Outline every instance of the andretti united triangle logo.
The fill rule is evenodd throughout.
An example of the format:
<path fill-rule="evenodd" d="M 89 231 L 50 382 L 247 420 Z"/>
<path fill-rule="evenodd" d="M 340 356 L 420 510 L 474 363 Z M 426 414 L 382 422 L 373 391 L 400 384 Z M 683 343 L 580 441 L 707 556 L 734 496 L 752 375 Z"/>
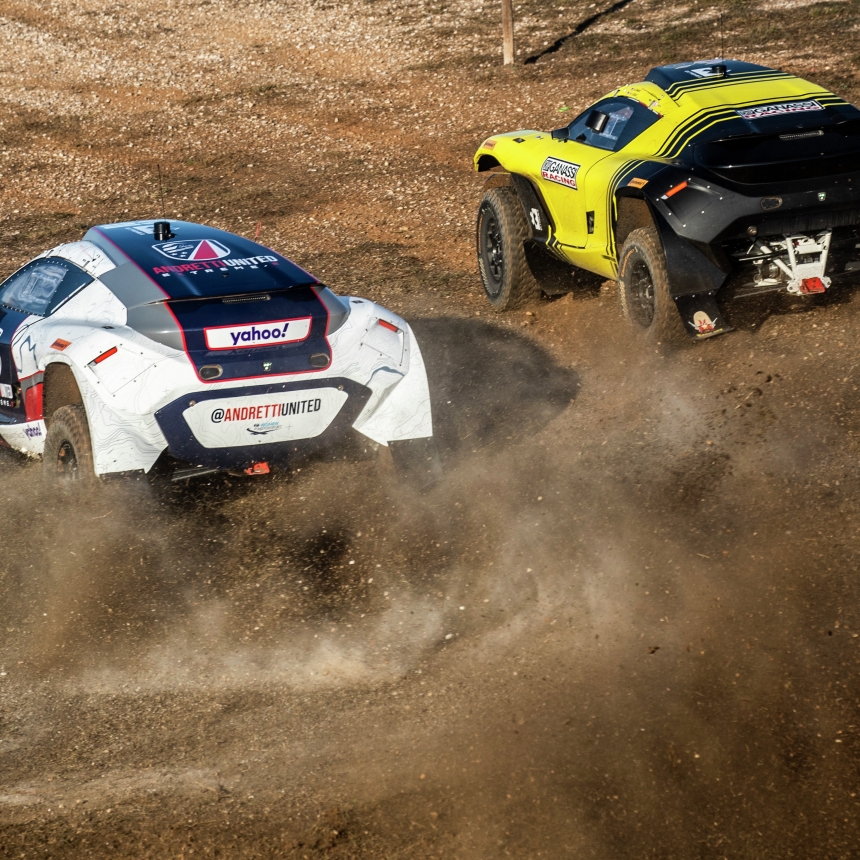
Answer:
<path fill-rule="evenodd" d="M 174 260 L 185 261 L 208 261 L 217 260 L 228 256 L 231 252 L 229 248 L 214 240 L 183 240 L 158 243 L 151 246 L 164 256 Z"/>

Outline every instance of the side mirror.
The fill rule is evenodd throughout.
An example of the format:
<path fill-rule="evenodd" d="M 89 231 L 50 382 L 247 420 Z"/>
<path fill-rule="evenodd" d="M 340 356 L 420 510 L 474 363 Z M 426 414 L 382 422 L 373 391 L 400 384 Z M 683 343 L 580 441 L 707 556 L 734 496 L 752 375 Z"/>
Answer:
<path fill-rule="evenodd" d="M 569 139 L 569 127 L 566 126 L 561 128 L 557 129 L 551 131 L 551 135 L 552 139 L 566 141 Z"/>
<path fill-rule="evenodd" d="M 601 134 L 606 126 L 608 119 L 608 114 L 602 112 L 598 110 L 592 110 L 587 119 L 586 126 L 592 131 L 597 134 Z"/>

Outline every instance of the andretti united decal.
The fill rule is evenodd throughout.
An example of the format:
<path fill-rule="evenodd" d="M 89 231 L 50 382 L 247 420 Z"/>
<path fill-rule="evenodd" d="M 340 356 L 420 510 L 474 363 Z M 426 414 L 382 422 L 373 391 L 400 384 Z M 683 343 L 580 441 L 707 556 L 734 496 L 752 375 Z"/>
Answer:
<path fill-rule="evenodd" d="M 312 317 L 206 328 L 204 334 L 208 350 L 240 349 L 292 343 L 304 340 L 310 335 Z"/>
<path fill-rule="evenodd" d="M 292 440 L 313 438 L 324 432 L 338 414 L 348 398 L 346 392 L 336 388 L 323 387 L 294 391 L 212 399 L 197 402 L 183 412 L 183 416 L 197 441 L 205 448 L 224 448 L 274 443 Z"/>
<path fill-rule="evenodd" d="M 542 178 L 568 187 L 577 190 L 577 185 L 576 178 L 580 165 L 566 161 L 553 157 L 547 157 L 543 163 L 541 169 L 541 174 Z"/>
<path fill-rule="evenodd" d="M 798 102 L 790 102 L 759 106 L 750 108 L 739 109 L 735 112 L 745 119 L 757 119 L 765 117 L 823 110 L 826 109 L 818 101 L 812 99 Z"/>
<path fill-rule="evenodd" d="M 202 260 L 197 260 L 176 265 L 153 266 L 152 272 L 163 277 L 168 277 L 172 274 L 194 274 L 198 272 L 215 271 L 221 269 L 250 267 L 257 268 L 261 265 L 267 264 L 278 265 L 278 257 L 271 255 L 259 255 L 246 258 L 237 258 Z"/>
<path fill-rule="evenodd" d="M 212 423 L 219 423 L 227 421 L 242 421 L 270 419 L 275 419 L 282 416 L 297 415 L 320 411 L 322 407 L 322 399 L 318 397 L 303 400 L 228 408 L 217 408 L 212 411 L 211 418 Z"/>

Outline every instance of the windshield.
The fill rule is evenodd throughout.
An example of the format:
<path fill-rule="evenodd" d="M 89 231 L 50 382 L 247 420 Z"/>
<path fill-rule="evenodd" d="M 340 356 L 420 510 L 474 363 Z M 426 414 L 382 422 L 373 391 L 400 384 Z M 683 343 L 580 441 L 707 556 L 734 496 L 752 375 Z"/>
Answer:
<path fill-rule="evenodd" d="M 0 304 L 26 313 L 44 316 L 56 309 L 58 305 L 81 287 L 90 282 L 92 278 L 69 262 L 55 257 L 30 263 L 0 286 Z"/>
<path fill-rule="evenodd" d="M 604 99 L 589 108 L 572 122 L 568 128 L 568 139 L 611 151 L 618 151 L 639 135 L 660 118 L 657 114 L 632 99 L 626 98 Z M 593 111 L 599 111 L 606 114 L 608 118 L 602 130 L 598 133 L 586 125 Z"/>

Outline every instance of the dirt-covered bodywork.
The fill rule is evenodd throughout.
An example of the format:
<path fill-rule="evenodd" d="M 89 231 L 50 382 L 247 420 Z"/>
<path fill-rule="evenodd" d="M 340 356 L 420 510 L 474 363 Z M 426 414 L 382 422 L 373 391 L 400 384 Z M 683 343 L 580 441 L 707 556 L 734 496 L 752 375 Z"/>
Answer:
<path fill-rule="evenodd" d="M 661 337 L 680 331 L 676 306 L 687 334 L 699 339 L 729 330 L 715 300 L 781 290 L 803 296 L 821 293 L 860 272 L 860 110 L 819 86 L 775 69 L 732 60 L 709 60 L 653 68 L 643 82 L 620 87 L 591 106 L 567 126 L 550 132 L 518 131 L 488 137 L 473 158 L 477 171 L 493 171 L 478 219 L 478 253 L 485 290 L 498 310 L 513 306 L 537 290 L 530 274 L 517 258 L 519 241 L 541 245 L 558 260 L 619 281 L 622 307 L 631 321 Z M 507 206 L 515 194 L 521 205 L 521 214 Z"/>
<path fill-rule="evenodd" d="M 338 297 L 317 279 L 276 252 L 240 236 L 195 223 L 138 221 L 93 227 L 79 242 L 61 245 L 35 258 L 0 285 L 0 442 L 32 455 L 44 455 L 47 472 L 76 476 L 150 471 L 158 462 L 182 477 L 216 469 L 262 474 L 320 449 L 342 446 L 356 433 L 379 445 L 432 454 L 432 427 L 427 379 L 421 353 L 409 325 L 397 315 L 365 299 Z"/>

